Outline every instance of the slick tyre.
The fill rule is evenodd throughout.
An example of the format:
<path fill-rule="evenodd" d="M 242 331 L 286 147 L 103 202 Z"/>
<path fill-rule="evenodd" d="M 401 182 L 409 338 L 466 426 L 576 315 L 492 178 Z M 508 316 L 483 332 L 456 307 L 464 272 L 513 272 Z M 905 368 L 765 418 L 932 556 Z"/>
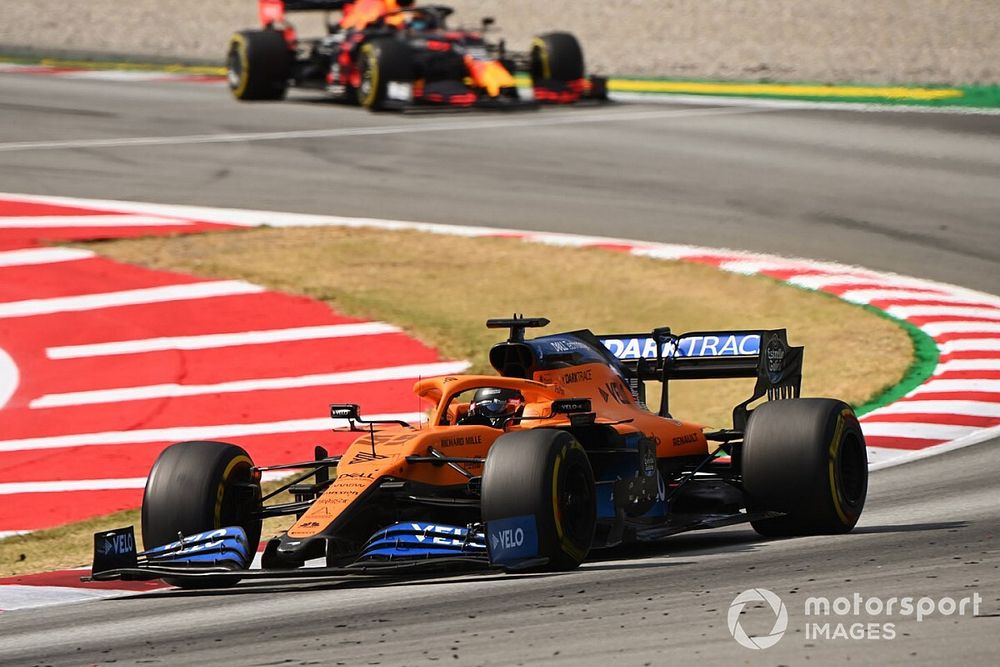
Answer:
<path fill-rule="evenodd" d="M 530 55 L 530 72 L 533 82 L 540 83 L 546 81 L 568 82 L 583 79 L 585 70 L 583 53 L 578 41 L 572 34 L 564 32 L 554 32 L 538 36 L 533 40 Z"/>
<path fill-rule="evenodd" d="M 274 30 L 245 30 L 234 34 L 230 39 L 226 59 L 228 84 L 233 96 L 242 101 L 265 100 L 279 100 L 285 97 L 289 84 L 293 55 L 286 42 L 282 33 Z"/>
<path fill-rule="evenodd" d="M 358 71 L 360 75 L 360 83 L 356 91 L 357 101 L 360 106 L 373 111 L 385 110 L 388 100 L 388 87 L 390 82 L 404 82 L 411 83 L 414 79 L 413 56 L 408 45 L 401 41 L 392 38 L 372 40 L 361 47 L 358 62 Z"/>
<path fill-rule="evenodd" d="M 255 550 L 261 535 L 261 492 L 259 484 L 252 476 L 253 463 L 247 453 L 240 447 L 227 443 L 207 441 L 191 441 L 171 445 L 161 453 L 151 469 L 145 488 L 141 512 L 141 530 L 145 549 L 177 541 L 178 533 L 188 535 L 229 526 L 240 526 L 245 531 L 250 548 Z M 217 586 L 223 582 L 207 579 L 199 586 Z M 170 582 L 189 587 L 194 585 Z"/>
<path fill-rule="evenodd" d="M 549 560 L 538 569 L 550 571 L 562 571 L 576 568 L 588 554 L 596 526 L 596 499 L 594 477 L 587 454 L 572 435 L 563 431 L 548 429 L 536 429 L 504 434 L 490 448 L 483 471 L 481 507 L 489 541 L 491 522 L 518 517 L 533 517 L 537 535 L 538 555 Z"/>
<path fill-rule="evenodd" d="M 751 525 L 760 534 L 766 536 L 833 534 L 850 532 L 858 521 L 866 500 L 868 477 L 867 455 L 864 438 L 853 410 L 843 402 L 823 397 L 772 401 L 761 405 L 752 412 L 745 436 L 742 455 L 743 484 L 749 512 L 770 511 L 784 512 L 786 516 L 752 521 Z"/>

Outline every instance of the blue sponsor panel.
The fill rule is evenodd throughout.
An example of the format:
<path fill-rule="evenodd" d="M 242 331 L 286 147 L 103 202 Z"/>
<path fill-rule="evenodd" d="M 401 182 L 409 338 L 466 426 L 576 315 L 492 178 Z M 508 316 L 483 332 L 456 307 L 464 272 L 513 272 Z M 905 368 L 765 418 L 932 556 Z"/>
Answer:
<path fill-rule="evenodd" d="M 485 560 L 487 551 L 483 532 L 471 531 L 466 527 L 416 522 L 398 523 L 378 531 L 370 538 L 363 549 L 359 560 L 372 559 L 372 560 L 419 559 L 450 556 L 481 557 Z"/>
<path fill-rule="evenodd" d="M 533 515 L 522 516 L 490 521 L 487 525 L 487 542 L 491 562 L 497 564 L 511 564 L 537 556 L 539 551 L 536 521 Z"/>
<path fill-rule="evenodd" d="M 698 334 L 685 336 L 664 343 L 661 352 L 661 358 L 682 357 L 687 358 L 704 357 L 758 356 L 760 351 L 760 334 Z M 633 361 L 639 359 L 654 360 L 658 357 L 656 340 L 650 336 L 638 336 L 634 337 L 605 337 L 600 339 L 602 344 L 617 358 L 623 361 Z"/>
<path fill-rule="evenodd" d="M 252 553 L 247 542 L 246 534 L 242 528 L 234 526 L 222 528 L 185 537 L 181 540 L 147 550 L 141 554 L 149 565 L 188 565 L 219 566 L 237 569 L 247 569 L 252 559 Z"/>

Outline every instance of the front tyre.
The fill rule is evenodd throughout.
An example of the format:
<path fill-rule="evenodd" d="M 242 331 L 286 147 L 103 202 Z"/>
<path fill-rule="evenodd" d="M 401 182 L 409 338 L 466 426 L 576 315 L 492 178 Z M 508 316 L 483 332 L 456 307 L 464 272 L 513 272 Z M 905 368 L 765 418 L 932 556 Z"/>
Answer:
<path fill-rule="evenodd" d="M 482 518 L 486 525 L 487 540 L 496 554 L 495 540 L 498 536 L 497 526 L 505 525 L 504 520 L 520 520 L 535 524 L 537 540 L 537 556 L 548 560 L 542 569 L 553 571 L 569 570 L 577 567 L 589 553 L 596 525 L 596 498 L 594 478 L 587 453 L 570 433 L 551 429 L 535 429 L 502 435 L 490 448 L 483 471 L 481 499 Z M 511 544 L 516 550 L 527 538 L 522 537 Z M 505 537 L 500 533 L 499 542 L 502 548 Z"/>
<path fill-rule="evenodd" d="M 240 447 L 227 443 L 208 441 L 191 441 L 171 445 L 161 453 L 151 469 L 144 492 L 141 513 L 141 530 L 145 549 L 175 542 L 179 534 L 190 535 L 224 527 L 239 526 L 245 531 L 249 547 L 254 551 L 259 542 L 262 526 L 260 516 L 261 488 L 252 474 L 253 464 L 248 454 Z M 207 579 L 195 584 L 172 583 L 191 586 L 211 586 L 236 582 Z"/>
<path fill-rule="evenodd" d="M 242 101 L 283 99 L 287 92 L 291 71 L 293 55 L 282 33 L 274 30 L 247 30 L 234 33 L 229 42 L 226 59 L 228 85 L 234 97 Z"/>
<path fill-rule="evenodd" d="M 396 39 L 388 38 L 374 40 L 364 44 L 361 48 L 357 66 L 360 77 L 360 82 L 356 91 L 358 104 L 367 109 L 374 111 L 385 109 L 389 100 L 389 86 L 391 82 L 413 83 L 414 78 L 413 57 L 408 44 Z"/>
<path fill-rule="evenodd" d="M 576 37 L 566 32 L 554 32 L 538 36 L 533 40 L 530 55 L 530 74 L 535 86 L 544 85 L 550 82 L 566 83 L 583 79 L 585 69 L 582 49 Z"/>
<path fill-rule="evenodd" d="M 841 401 L 823 398 L 807 398 L 772 401 L 761 405 L 752 412 L 745 436 L 742 455 L 743 484 L 749 511 L 766 510 L 784 512 L 786 516 L 752 521 L 753 528 L 763 536 L 834 534 L 850 532 L 858 521 L 866 500 L 868 479 L 867 450 L 860 426 L 852 408 Z"/>

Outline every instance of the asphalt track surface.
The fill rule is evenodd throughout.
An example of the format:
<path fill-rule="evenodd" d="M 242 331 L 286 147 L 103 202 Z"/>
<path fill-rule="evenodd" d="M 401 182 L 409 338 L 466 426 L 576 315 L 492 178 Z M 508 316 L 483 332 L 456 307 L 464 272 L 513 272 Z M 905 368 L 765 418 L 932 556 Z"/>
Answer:
<path fill-rule="evenodd" d="M 236 105 L 217 86 L 201 84 L 130 84 L 9 75 L 0 79 L 0 173 L 5 191 L 352 215 L 596 234 L 772 252 L 853 263 L 1000 293 L 1000 119 L 994 116 L 770 110 L 704 106 L 632 105 L 519 114 L 373 115 L 303 99 L 284 104 Z M 0 619 L 0 660 L 2 664 L 124 662 L 268 664 L 415 664 L 450 661 L 456 664 L 581 663 L 661 664 L 670 659 L 773 663 L 904 662 L 992 664 L 1000 645 L 1000 496 L 995 469 L 996 440 L 873 474 L 867 509 L 856 531 L 848 536 L 765 541 L 744 527 L 680 536 L 653 548 L 598 555 L 577 572 L 556 576 L 491 576 L 373 586 L 325 582 L 243 587 L 219 594 L 173 592 L 4 614 Z M 982 598 L 978 617 L 935 614 L 919 622 L 913 617 L 862 614 L 818 619 L 837 624 L 893 622 L 896 639 L 806 639 L 805 598 L 854 596 Z M 774 648 L 751 652 L 731 639 L 725 617 L 735 595 L 755 586 L 775 591 L 788 607 L 788 632 Z M 768 632 L 774 616 L 756 607 L 742 617 L 750 634 Z M 313 131 L 321 135 L 309 138 L 262 133 Z"/>

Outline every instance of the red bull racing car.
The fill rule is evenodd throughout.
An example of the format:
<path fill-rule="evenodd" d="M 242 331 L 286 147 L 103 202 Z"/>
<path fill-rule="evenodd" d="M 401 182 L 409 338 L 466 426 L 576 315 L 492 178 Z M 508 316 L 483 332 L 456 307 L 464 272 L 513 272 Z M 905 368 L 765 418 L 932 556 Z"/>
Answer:
<path fill-rule="evenodd" d="M 290 86 L 321 90 L 337 100 L 360 105 L 371 110 L 406 109 L 423 105 L 506 108 L 532 106 L 541 103 L 563 104 L 606 99 L 606 79 L 585 74 L 583 52 L 575 36 L 565 32 L 552 32 L 536 36 L 528 52 L 509 51 L 504 41 L 488 39 L 494 19 L 485 17 L 477 29 L 453 29 L 446 24 L 453 8 L 441 5 L 415 6 L 408 0 L 260 0 L 261 29 L 239 31 L 231 37 L 226 57 L 228 84 L 238 100 L 274 100 L 284 98 Z M 317 39 L 300 39 L 285 12 L 306 10 L 344 11 L 343 17 L 334 23 L 327 15 L 327 35 Z M 525 71 L 530 77 L 533 99 L 522 99 L 514 74 Z"/>
<path fill-rule="evenodd" d="M 486 325 L 510 330 L 507 340 L 492 347 L 488 358 L 498 374 L 436 377 L 417 381 L 413 391 L 432 406 L 424 424 L 365 421 L 357 404 L 332 404 L 331 418 L 358 436 L 340 457 L 317 447 L 314 460 L 269 467 L 258 467 L 240 446 L 218 442 L 184 442 L 165 448 L 149 474 L 142 506 L 142 534 L 147 550 L 137 554 L 132 527 L 95 534 L 94 580 L 160 578 L 184 587 L 225 586 L 246 578 L 383 574 L 422 568 L 492 567 L 507 570 L 565 570 L 577 567 L 593 551 L 631 542 L 658 540 L 679 532 L 747 522 L 765 536 L 844 533 L 853 529 L 865 504 L 868 474 L 865 441 L 852 408 L 837 399 L 799 397 L 803 348 L 787 345 L 785 330 L 721 331 L 677 335 L 662 327 L 649 333 L 599 335 L 583 330 L 526 338 L 526 329 L 547 325 L 545 318 L 491 319 Z M 733 428 L 714 430 L 675 418 L 670 412 L 669 387 L 675 381 L 703 378 L 756 378 L 753 395 L 733 409 Z M 259 569 L 249 569 L 265 517 L 295 516 L 292 528 L 266 542 Z M 301 473 L 273 492 L 261 494 L 262 473 L 295 469 Z M 647 408 L 646 383 L 660 387 L 656 412 Z M 275 503 L 276 494 L 288 489 L 295 500 Z M 325 567 L 302 567 L 317 558 Z"/>

